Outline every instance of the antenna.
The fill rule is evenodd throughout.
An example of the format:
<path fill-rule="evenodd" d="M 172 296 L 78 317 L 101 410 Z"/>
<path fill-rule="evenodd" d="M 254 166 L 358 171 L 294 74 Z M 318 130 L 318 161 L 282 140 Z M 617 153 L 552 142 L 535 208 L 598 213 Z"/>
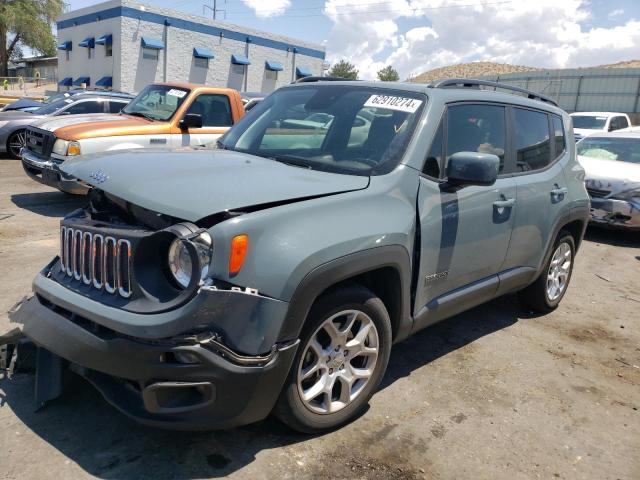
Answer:
<path fill-rule="evenodd" d="M 213 0 L 213 6 L 210 6 L 206 4 L 203 4 L 203 16 L 205 16 L 206 12 L 206 10 L 210 10 L 212 14 L 212 19 L 215 20 L 217 19 L 217 13 L 219 12 L 223 12 L 224 14 L 224 19 L 226 19 L 226 9 L 218 9 L 217 6 L 217 0 Z M 226 0 L 224 2 L 226 6 Z"/>

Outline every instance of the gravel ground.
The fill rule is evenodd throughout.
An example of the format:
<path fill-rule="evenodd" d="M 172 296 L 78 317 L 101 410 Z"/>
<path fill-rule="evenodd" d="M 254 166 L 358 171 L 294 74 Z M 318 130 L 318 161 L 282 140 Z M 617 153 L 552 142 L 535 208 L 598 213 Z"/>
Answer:
<path fill-rule="evenodd" d="M 535 316 L 522 309 L 513 295 L 493 301 L 419 333 L 393 348 L 389 369 L 382 386 L 361 418 L 339 431 L 316 437 L 294 435 L 274 419 L 231 431 L 204 433 L 175 433 L 138 426 L 108 406 L 96 392 L 78 378 L 70 391 L 37 414 L 33 410 L 34 377 L 23 373 L 0 381 L 0 479 L 27 478 L 196 478 L 223 477 L 260 479 L 275 478 L 455 479 L 460 478 L 504 479 L 551 478 L 578 479 L 640 479 L 640 239 L 637 235 L 590 229 L 577 260 L 572 283 L 560 309 L 547 316 Z M 37 185 L 24 175 L 17 161 L 0 161 L 0 260 L 2 267 L 0 298 L 0 336 L 11 328 L 6 311 L 29 292 L 32 277 L 57 252 L 59 216 L 81 204 L 80 200 Z"/>

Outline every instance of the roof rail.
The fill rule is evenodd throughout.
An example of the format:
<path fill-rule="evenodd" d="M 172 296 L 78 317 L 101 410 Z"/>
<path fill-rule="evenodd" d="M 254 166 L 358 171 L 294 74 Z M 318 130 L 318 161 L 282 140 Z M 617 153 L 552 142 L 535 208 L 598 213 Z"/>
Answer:
<path fill-rule="evenodd" d="M 522 88 L 503 83 L 484 80 L 457 78 L 451 78 L 429 85 L 434 88 L 475 88 L 479 89 L 481 85 L 491 87 L 495 89 L 501 89 L 524 94 L 530 99 L 537 100 L 558 106 L 557 102 L 547 96 Z"/>
<path fill-rule="evenodd" d="M 334 77 L 328 76 L 324 77 L 318 76 L 310 76 L 306 77 L 303 77 L 299 79 L 292 83 L 305 83 L 309 82 L 330 81 L 354 81 L 354 80 L 346 78 L 340 77 Z"/>

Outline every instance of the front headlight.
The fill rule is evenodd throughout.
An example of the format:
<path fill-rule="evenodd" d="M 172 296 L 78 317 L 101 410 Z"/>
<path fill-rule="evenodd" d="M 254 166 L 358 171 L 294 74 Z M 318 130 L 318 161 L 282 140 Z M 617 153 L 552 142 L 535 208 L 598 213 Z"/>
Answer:
<path fill-rule="evenodd" d="M 69 142 L 65 140 L 61 139 L 56 139 L 52 151 L 57 154 L 62 156 L 66 155 L 67 149 Z"/>
<path fill-rule="evenodd" d="M 2 127 L 3 127 L 10 122 L 8 121 L 0 121 L 0 129 L 2 129 Z"/>
<path fill-rule="evenodd" d="M 207 276 L 212 256 L 212 248 L 213 246 L 211 236 L 206 232 L 202 232 L 198 236 L 188 239 L 184 239 L 178 238 L 174 239 L 169 248 L 168 257 L 168 263 L 170 272 L 175 280 L 181 288 L 186 288 L 190 283 L 194 266 L 192 257 L 186 242 L 188 242 L 195 248 L 200 268 L 200 278 L 203 279 Z"/>
<path fill-rule="evenodd" d="M 635 203 L 640 205 L 640 188 L 633 188 L 635 189 L 628 190 L 624 192 L 618 193 L 612 197 L 616 199 L 624 200 Z"/>

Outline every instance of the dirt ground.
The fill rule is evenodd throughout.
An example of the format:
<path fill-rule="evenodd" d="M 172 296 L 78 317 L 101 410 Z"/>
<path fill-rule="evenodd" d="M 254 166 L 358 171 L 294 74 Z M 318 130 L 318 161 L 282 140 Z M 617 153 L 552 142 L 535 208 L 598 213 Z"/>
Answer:
<path fill-rule="evenodd" d="M 295 435 L 273 419 L 231 431 L 203 433 L 181 433 L 156 430 L 137 425 L 114 410 L 89 386 L 78 378 L 73 389 L 38 413 L 33 410 L 34 377 L 23 373 L 0 381 L 0 479 L 29 478 L 67 478 L 142 479 L 223 477 L 261 479 L 279 478 L 448 479 L 640 479 L 640 236 L 595 229 L 589 231 L 578 257 L 571 286 L 560 308 L 548 316 L 534 316 L 520 307 L 514 295 L 493 301 L 426 330 L 394 347 L 385 380 L 364 415 L 342 430 L 316 437 Z M 80 205 L 82 201 L 35 184 L 24 175 L 18 162 L 0 160 L 0 335 L 10 329 L 6 311 L 30 291 L 31 278 L 57 251 L 59 217 Z"/>

